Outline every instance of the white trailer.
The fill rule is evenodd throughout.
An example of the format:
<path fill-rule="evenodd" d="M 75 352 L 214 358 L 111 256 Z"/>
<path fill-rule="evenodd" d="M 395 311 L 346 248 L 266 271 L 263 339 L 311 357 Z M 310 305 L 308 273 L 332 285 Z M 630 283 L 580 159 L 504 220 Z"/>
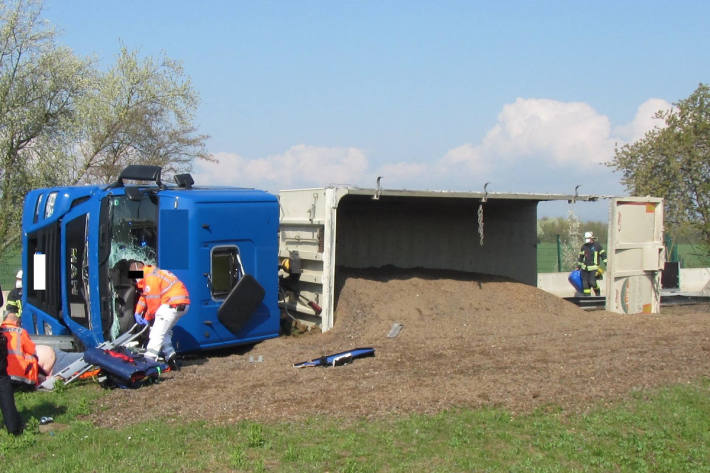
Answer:
<path fill-rule="evenodd" d="M 288 294 L 281 305 L 298 319 L 326 331 L 333 327 L 336 272 L 345 268 L 378 268 L 383 267 L 439 269 L 504 276 L 531 285 L 537 285 L 537 202 L 557 200 L 596 201 L 600 196 L 588 195 L 533 194 L 427 191 L 369 189 L 341 186 L 281 191 L 279 197 L 281 212 L 279 258 L 293 258 L 299 265 L 300 276 L 298 286 L 301 297 L 294 293 Z M 305 301 L 315 301 L 322 310 L 316 311 Z"/>

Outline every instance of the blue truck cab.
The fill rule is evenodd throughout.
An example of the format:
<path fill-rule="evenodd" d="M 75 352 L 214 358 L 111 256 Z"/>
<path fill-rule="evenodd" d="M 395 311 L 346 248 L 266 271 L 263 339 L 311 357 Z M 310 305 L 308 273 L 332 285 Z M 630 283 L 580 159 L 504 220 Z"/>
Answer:
<path fill-rule="evenodd" d="M 173 343 L 178 353 L 253 343 L 279 335 L 278 282 L 278 247 L 279 205 L 275 195 L 254 189 L 195 186 L 189 174 L 175 176 L 176 185 L 166 185 L 160 181 L 161 168 L 154 166 L 128 166 L 114 184 L 103 186 L 55 187 L 32 190 L 25 198 L 23 217 L 23 256 L 24 280 L 22 326 L 34 335 L 72 335 L 83 347 L 91 347 L 116 338 L 134 325 L 133 313 L 137 297 L 135 283 L 128 275 L 128 261 L 135 259 L 172 271 L 187 286 L 191 301 L 190 308 L 173 329 Z M 246 315 L 235 295 L 237 286 L 248 278 L 252 289 L 244 289 L 240 298 L 251 304 Z M 260 294 L 242 294 L 255 289 Z"/>

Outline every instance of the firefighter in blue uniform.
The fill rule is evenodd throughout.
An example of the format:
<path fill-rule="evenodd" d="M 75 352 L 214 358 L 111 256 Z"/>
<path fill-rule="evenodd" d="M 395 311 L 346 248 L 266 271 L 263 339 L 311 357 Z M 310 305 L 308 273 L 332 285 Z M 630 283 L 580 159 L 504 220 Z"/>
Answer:
<path fill-rule="evenodd" d="M 590 296 L 593 289 L 595 296 L 599 296 L 601 291 L 597 280 L 603 275 L 602 263 L 606 266 L 607 260 L 607 256 L 605 251 L 599 243 L 597 242 L 593 232 L 589 231 L 584 234 L 585 241 L 579 253 L 578 262 L 578 266 L 581 271 L 583 290 L 584 295 Z"/>

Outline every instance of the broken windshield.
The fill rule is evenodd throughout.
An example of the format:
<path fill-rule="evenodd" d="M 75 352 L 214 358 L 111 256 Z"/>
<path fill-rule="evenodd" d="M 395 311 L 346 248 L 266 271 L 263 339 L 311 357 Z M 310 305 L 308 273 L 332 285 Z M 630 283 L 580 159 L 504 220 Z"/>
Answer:
<path fill-rule="evenodd" d="M 154 192 L 145 191 L 140 200 L 133 200 L 124 195 L 106 197 L 103 202 L 101 216 L 101 237 L 102 249 L 100 274 L 102 293 L 102 320 L 104 331 L 104 338 L 113 339 L 132 326 L 134 307 L 136 298 L 134 281 L 129 278 L 127 261 L 133 259 L 143 261 L 147 264 L 155 264 L 157 260 L 157 235 L 158 199 Z"/>

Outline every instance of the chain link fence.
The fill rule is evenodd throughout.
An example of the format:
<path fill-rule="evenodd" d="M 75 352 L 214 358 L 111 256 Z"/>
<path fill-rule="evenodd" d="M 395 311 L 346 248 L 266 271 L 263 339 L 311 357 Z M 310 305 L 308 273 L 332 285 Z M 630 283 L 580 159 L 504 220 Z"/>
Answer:
<path fill-rule="evenodd" d="M 550 242 L 540 242 L 537 246 L 537 267 L 538 273 L 559 272 L 568 272 L 574 269 L 574 261 L 569 261 L 565 258 L 564 243 Z M 680 268 L 706 268 L 710 267 L 710 256 L 702 246 L 693 244 L 677 244 L 677 259 L 680 263 Z"/>

